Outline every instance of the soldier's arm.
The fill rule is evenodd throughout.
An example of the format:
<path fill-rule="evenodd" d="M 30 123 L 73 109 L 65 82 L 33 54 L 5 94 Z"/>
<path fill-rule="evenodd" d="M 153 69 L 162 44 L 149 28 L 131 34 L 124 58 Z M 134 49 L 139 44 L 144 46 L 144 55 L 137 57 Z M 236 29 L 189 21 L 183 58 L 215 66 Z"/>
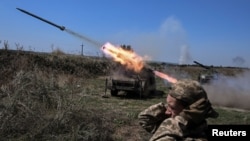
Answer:
<path fill-rule="evenodd" d="M 158 128 L 154 134 L 150 139 L 150 141 L 171 141 L 182 140 L 185 134 L 183 130 L 187 124 L 187 122 L 184 118 L 180 116 L 176 116 L 175 118 L 169 118 L 163 121 Z"/>
<path fill-rule="evenodd" d="M 168 117 L 165 114 L 166 108 L 164 103 L 159 103 L 154 105 L 153 105 L 143 111 L 139 113 L 138 117 L 139 121 L 139 124 L 147 131 L 151 133 L 154 133 L 157 129 L 163 120 L 164 120 Z"/>
<path fill-rule="evenodd" d="M 199 141 L 207 141 L 207 138 L 205 134 L 204 129 L 206 129 L 206 123 L 204 123 L 196 127 L 188 128 L 187 129 L 188 122 L 186 119 L 181 116 L 177 116 L 173 118 L 168 118 L 162 122 L 153 135 L 150 139 L 149 141 L 170 141 L 185 140 L 190 141 L 188 140 Z"/>

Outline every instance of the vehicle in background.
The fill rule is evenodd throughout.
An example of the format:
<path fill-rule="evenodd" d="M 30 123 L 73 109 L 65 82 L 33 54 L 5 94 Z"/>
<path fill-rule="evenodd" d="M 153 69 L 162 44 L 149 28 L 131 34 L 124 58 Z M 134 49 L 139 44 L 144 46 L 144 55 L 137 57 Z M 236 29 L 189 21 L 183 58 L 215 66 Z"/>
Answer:
<path fill-rule="evenodd" d="M 198 76 L 197 80 L 202 84 L 207 84 L 214 80 L 218 80 L 219 74 L 213 67 L 214 66 L 206 66 L 196 61 L 193 61 L 193 62 L 203 68 L 205 69 L 201 71 Z"/>
<path fill-rule="evenodd" d="M 128 69 L 121 65 L 117 65 L 117 66 L 114 72 L 107 78 L 106 77 L 105 86 L 105 94 L 107 90 L 109 90 L 111 95 L 113 96 L 117 96 L 120 91 L 127 92 L 125 93 L 139 94 L 139 95 L 142 99 L 143 97 L 145 98 L 149 96 L 151 94 L 155 93 L 156 89 L 156 84 L 154 71 L 150 69 L 145 67 L 138 73 L 132 70 Z"/>

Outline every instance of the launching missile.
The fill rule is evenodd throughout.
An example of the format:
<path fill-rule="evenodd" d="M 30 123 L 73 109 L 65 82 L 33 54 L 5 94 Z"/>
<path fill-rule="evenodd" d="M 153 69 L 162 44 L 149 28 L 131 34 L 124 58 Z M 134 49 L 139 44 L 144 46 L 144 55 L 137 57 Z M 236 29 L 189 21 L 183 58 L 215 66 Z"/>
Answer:
<path fill-rule="evenodd" d="M 24 13 L 36 18 L 51 25 L 58 28 L 63 31 L 64 29 L 65 31 L 65 27 L 64 26 L 60 26 L 54 23 L 40 17 L 31 13 L 19 8 L 15 8 L 18 10 Z"/>

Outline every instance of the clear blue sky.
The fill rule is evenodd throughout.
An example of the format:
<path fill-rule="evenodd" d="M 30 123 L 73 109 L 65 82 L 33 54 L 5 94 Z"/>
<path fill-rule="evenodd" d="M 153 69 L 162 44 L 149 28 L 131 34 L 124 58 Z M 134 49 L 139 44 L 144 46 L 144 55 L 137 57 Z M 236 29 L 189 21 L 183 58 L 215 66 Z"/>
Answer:
<path fill-rule="evenodd" d="M 75 37 L 50 25 L 40 21 L 17 10 L 16 8 L 20 8 L 44 18 L 73 31 L 104 44 L 104 43 L 109 42 L 115 45 L 126 44 L 131 45 L 139 56 L 147 57 L 153 60 L 176 63 L 184 63 L 193 64 L 193 59 L 206 65 L 225 66 L 235 66 L 250 67 L 250 0 L 42 0 L 38 1 L 34 0 L 0 0 L 0 46 L 2 49 L 4 41 L 8 41 L 10 48 L 15 49 L 17 45 L 23 46 L 25 50 L 41 51 L 50 52 L 54 49 L 58 48 L 66 53 L 81 54 L 81 44 L 84 44 L 84 55 L 99 55 L 101 52 L 99 47 L 94 46 L 86 41 Z"/>

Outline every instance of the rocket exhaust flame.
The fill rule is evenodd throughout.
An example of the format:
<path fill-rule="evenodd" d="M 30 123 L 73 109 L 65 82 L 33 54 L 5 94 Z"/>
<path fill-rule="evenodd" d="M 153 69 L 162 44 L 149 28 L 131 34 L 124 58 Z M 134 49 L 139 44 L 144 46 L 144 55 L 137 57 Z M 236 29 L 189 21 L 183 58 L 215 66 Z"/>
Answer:
<path fill-rule="evenodd" d="M 176 83 L 177 81 L 177 79 L 169 76 L 168 75 L 158 71 L 154 71 L 154 74 L 159 77 L 164 79 L 171 83 Z"/>
<path fill-rule="evenodd" d="M 132 51 L 124 50 L 123 48 L 119 47 L 117 47 L 109 43 L 107 43 L 102 46 L 102 48 L 103 52 L 108 55 L 112 57 L 115 61 L 120 63 L 128 68 L 133 70 L 136 72 L 140 72 L 141 70 L 145 65 L 143 61 L 143 58 L 138 55 L 134 52 Z M 174 78 L 169 76 L 168 75 L 158 71 L 154 71 L 154 73 L 155 75 L 168 81 L 171 83 L 176 83 L 177 81 L 178 80 Z"/>
<path fill-rule="evenodd" d="M 102 48 L 103 52 L 107 54 L 112 57 L 115 61 L 120 63 L 130 69 L 134 70 L 136 72 L 140 72 L 144 65 L 143 58 L 138 55 L 134 52 L 132 51 L 124 50 L 123 48 L 119 47 L 117 47 L 109 43 L 105 43 Z"/>

